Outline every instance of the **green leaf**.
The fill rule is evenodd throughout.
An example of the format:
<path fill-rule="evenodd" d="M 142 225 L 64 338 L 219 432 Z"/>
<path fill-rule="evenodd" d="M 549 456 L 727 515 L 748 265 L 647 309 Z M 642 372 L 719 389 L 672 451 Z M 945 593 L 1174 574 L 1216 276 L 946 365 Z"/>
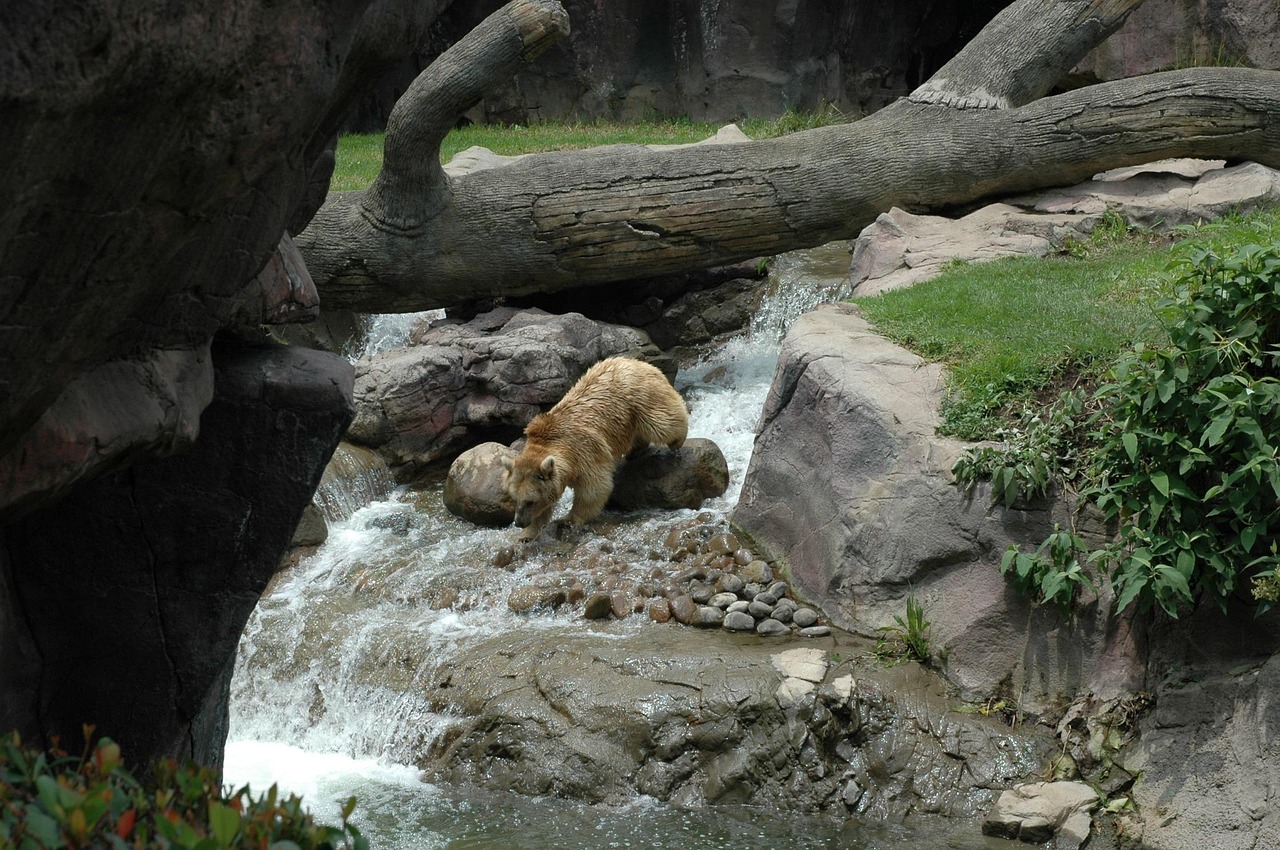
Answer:
<path fill-rule="evenodd" d="M 1147 586 L 1147 578 L 1144 576 L 1137 576 L 1126 582 L 1119 596 L 1116 601 L 1116 610 L 1122 612 L 1127 609 Z"/>
<path fill-rule="evenodd" d="M 28 807 L 26 813 L 26 829 L 47 848 L 54 848 L 63 846 L 59 836 L 59 828 L 56 821 L 35 807 Z M 50 778 L 45 775 L 39 778 Z"/>
<path fill-rule="evenodd" d="M 1130 431 L 1125 431 L 1121 437 L 1125 451 L 1131 462 L 1136 462 L 1138 446 L 1138 440 L 1136 434 Z"/>
<path fill-rule="evenodd" d="M 232 808 L 217 801 L 209 801 L 209 823 L 219 847 L 229 847 L 241 828 L 241 818 L 238 812 Z"/>
<path fill-rule="evenodd" d="M 1240 535 L 1240 542 L 1242 547 L 1246 553 L 1250 553 L 1257 538 L 1257 533 L 1254 526 L 1243 529 Z"/>
<path fill-rule="evenodd" d="M 1151 475 L 1151 483 L 1159 493 L 1167 498 L 1169 494 L 1169 478 L 1166 472 L 1158 471 Z"/>
<path fill-rule="evenodd" d="M 1157 584 L 1162 585 L 1169 588 L 1180 598 L 1188 602 L 1192 601 L 1191 590 L 1186 577 L 1179 571 L 1167 565 L 1160 565 L 1155 568 L 1157 575 Z"/>
<path fill-rule="evenodd" d="M 1200 444 L 1212 447 L 1218 445 L 1222 440 L 1227 430 L 1233 422 L 1233 416 L 1229 413 L 1224 413 L 1214 418 L 1201 437 Z"/>

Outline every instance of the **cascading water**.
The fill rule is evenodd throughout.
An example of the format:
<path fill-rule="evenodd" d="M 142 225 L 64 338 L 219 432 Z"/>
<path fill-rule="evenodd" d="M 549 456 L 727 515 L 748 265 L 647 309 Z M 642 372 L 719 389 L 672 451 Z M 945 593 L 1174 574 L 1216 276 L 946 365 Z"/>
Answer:
<path fill-rule="evenodd" d="M 508 560 L 514 529 L 480 529 L 444 511 L 439 489 L 382 491 L 372 484 L 357 509 L 344 494 L 320 494 L 331 523 L 329 539 L 317 552 L 281 576 L 262 599 L 243 636 L 232 686 L 231 731 L 225 770 L 228 783 L 262 789 L 273 782 L 303 795 L 319 818 L 336 820 L 339 802 L 354 793 L 361 799 L 356 819 L 380 847 L 678 847 L 773 847 L 800 828 L 809 847 L 849 847 L 852 837 L 843 824 L 820 819 L 799 822 L 757 812 L 680 812 L 642 800 L 622 810 L 593 808 L 565 802 L 471 794 L 464 799 L 420 781 L 410 763 L 448 729 L 452 718 L 429 702 L 426 685 L 457 648 L 470 640 L 522 630 L 581 633 L 581 618 L 543 614 L 533 617 L 512 614 L 505 602 L 512 590 L 549 569 L 546 553 Z M 781 337 L 795 316 L 840 295 L 848 269 L 848 245 L 837 244 L 780 257 L 771 276 L 772 290 L 748 331 L 683 370 L 678 385 L 691 407 L 690 435 L 714 439 L 727 458 L 732 478 L 725 496 L 703 507 L 722 517 L 735 505 L 750 457 L 756 421 L 774 373 Z M 625 518 L 606 529 L 611 545 L 622 551 L 646 552 L 671 523 L 673 511 Z M 411 320 L 391 319 L 370 340 L 373 351 L 405 344 Z M 914 846 L 900 835 L 874 835 L 862 827 L 854 846 Z M 614 635 L 631 634 L 650 625 L 637 616 L 610 625 Z"/>

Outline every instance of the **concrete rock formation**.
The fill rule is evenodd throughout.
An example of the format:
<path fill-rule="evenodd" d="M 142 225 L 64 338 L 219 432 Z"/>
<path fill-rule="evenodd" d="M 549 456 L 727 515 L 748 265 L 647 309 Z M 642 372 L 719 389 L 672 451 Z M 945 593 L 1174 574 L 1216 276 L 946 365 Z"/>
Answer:
<path fill-rule="evenodd" d="M 673 369 L 674 363 L 662 357 L 641 331 L 591 321 L 580 314 L 554 316 L 541 311 L 498 308 L 464 322 L 441 320 L 413 339 L 415 344 L 360 361 L 356 366 L 355 394 L 357 415 L 347 438 L 355 443 L 377 449 L 399 475 L 412 473 L 487 439 L 514 440 L 533 416 L 555 403 L 590 365 L 609 356 L 629 354 Z"/>

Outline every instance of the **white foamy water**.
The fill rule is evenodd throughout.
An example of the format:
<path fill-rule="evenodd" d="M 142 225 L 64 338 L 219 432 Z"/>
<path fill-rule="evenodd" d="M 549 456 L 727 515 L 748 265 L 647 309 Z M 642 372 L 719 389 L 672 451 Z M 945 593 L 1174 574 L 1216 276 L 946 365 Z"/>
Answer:
<path fill-rule="evenodd" d="M 363 324 L 363 344 L 350 354 L 352 362 L 363 357 L 370 357 L 392 349 L 407 346 L 413 328 L 444 316 L 444 310 L 432 310 L 423 312 L 399 314 L 380 314 L 368 316 Z"/>
<path fill-rule="evenodd" d="M 441 505 L 440 490 L 381 492 L 375 486 L 367 496 L 333 493 L 329 540 L 312 556 L 279 577 L 254 612 L 241 642 L 232 687 L 230 741 L 225 772 L 227 784 L 265 790 L 271 783 L 303 795 L 321 819 L 336 820 L 337 806 L 354 794 L 362 800 L 355 821 L 373 825 L 382 839 L 376 847 L 687 847 L 695 825 L 700 847 L 769 847 L 773 843 L 742 844 L 729 833 L 717 844 L 715 820 L 665 810 L 647 815 L 669 838 L 633 844 L 636 813 L 573 815 L 571 806 L 555 810 L 571 833 L 538 831 L 547 814 L 526 801 L 447 801 L 404 763 L 425 752 L 453 721 L 449 707 L 431 703 L 429 683 L 460 645 L 517 630 L 582 632 L 582 619 L 568 615 L 515 616 L 505 603 L 512 590 L 549 572 L 549 555 L 530 554 L 502 570 L 493 566 L 495 556 L 513 543 L 514 529 L 482 529 L 450 515 Z M 848 271 L 848 248 L 832 246 L 780 259 L 772 277 L 773 290 L 749 331 L 682 370 L 677 385 L 691 407 L 690 436 L 710 438 L 722 448 L 731 470 L 728 491 L 701 509 L 722 517 L 736 505 L 750 458 L 757 421 L 774 374 L 782 334 L 799 314 L 838 294 Z M 610 545 L 641 563 L 673 521 L 693 518 L 697 511 L 628 514 L 606 531 Z M 364 354 L 404 345 L 417 316 L 374 318 Z M 602 641 L 643 628 L 640 618 L 631 618 L 594 632 Z M 525 812 L 527 842 L 502 830 L 512 811 Z M 614 823 L 604 838 L 583 823 Z"/>

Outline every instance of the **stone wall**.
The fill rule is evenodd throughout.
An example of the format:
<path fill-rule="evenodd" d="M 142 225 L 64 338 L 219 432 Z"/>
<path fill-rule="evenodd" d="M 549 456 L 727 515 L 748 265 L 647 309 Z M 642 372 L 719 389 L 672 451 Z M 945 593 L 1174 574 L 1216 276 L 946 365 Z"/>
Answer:
<path fill-rule="evenodd" d="M 911 91 L 953 56 L 1008 0 L 961 3 L 795 0 L 763 3 L 756 0 L 565 0 L 573 28 L 571 38 L 516 75 L 511 84 L 485 98 L 467 117 L 478 122 L 528 123 L 566 118 L 631 120 L 678 116 L 707 121 L 734 121 L 746 117 L 775 117 L 788 109 L 813 110 L 829 104 L 852 116 L 868 113 Z M 1063 85 L 1071 86 L 1191 65 L 1234 64 L 1280 69 L 1280 9 L 1270 0 L 1147 0 L 1119 32 L 1088 56 Z M 430 61 L 500 5 L 499 0 L 452 4 L 413 55 L 380 81 L 377 92 L 362 101 L 346 127 L 359 133 L 382 129 L 396 97 Z"/>

